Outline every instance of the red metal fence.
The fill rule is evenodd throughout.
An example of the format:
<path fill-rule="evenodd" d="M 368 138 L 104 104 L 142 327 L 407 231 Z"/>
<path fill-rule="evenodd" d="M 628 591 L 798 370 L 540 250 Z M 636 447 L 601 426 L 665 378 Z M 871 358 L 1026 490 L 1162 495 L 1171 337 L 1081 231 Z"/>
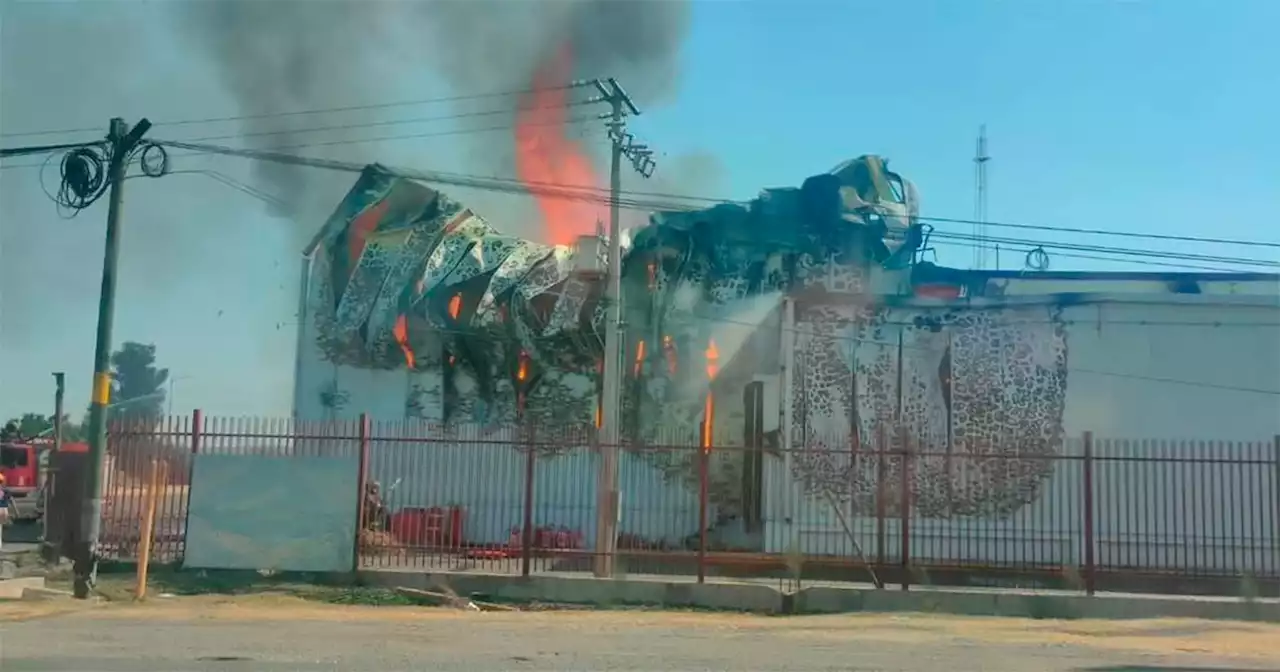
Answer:
<path fill-rule="evenodd" d="M 615 571 L 629 574 L 773 576 L 794 581 L 823 579 L 902 584 L 928 583 L 1074 587 L 1081 590 L 1164 590 L 1238 593 L 1243 588 L 1271 595 L 1280 583 L 1280 436 L 1254 442 L 1167 441 L 1098 439 L 1086 434 L 1059 442 L 957 446 L 946 452 L 913 451 L 911 440 L 874 439 L 865 445 L 832 448 L 816 440 L 791 449 L 762 446 L 698 446 L 696 441 L 621 447 Z M 130 559 L 136 550 L 146 470 L 155 458 L 168 466 L 157 519 L 159 561 L 181 558 L 193 453 L 260 455 L 360 455 L 360 481 L 378 485 L 386 512 L 362 511 L 374 528 L 359 535 L 359 560 L 364 567 L 425 568 L 521 573 L 589 571 L 596 551 L 600 451 L 591 434 L 529 427 L 439 427 L 422 423 L 353 421 L 305 423 L 283 420 L 202 418 L 198 411 L 191 418 L 172 418 L 156 427 L 113 428 L 109 441 L 110 463 L 104 511 L 103 544 L 108 557 Z"/>

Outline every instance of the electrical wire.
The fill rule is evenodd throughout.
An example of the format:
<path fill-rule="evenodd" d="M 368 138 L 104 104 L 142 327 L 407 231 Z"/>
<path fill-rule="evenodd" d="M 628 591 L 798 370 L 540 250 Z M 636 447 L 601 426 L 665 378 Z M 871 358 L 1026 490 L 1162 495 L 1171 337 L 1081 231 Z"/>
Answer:
<path fill-rule="evenodd" d="M 107 167 L 111 159 L 106 146 L 80 147 L 65 154 L 60 162 L 60 182 L 53 199 L 60 209 L 72 216 L 96 202 L 107 191 Z"/>
<path fill-rule="evenodd" d="M 563 86 L 542 88 L 537 90 L 528 89 L 400 101 L 361 105 L 310 109 L 282 112 L 200 118 L 155 123 L 154 126 L 180 126 L 275 118 L 320 114 L 329 114 L 434 104 L 453 103 L 474 100 L 527 95 L 537 92 L 574 89 L 586 86 L 589 81 L 575 81 Z M 30 131 L 14 133 L 0 133 L 0 137 L 23 137 L 72 133 L 101 132 L 99 127 Z"/>
<path fill-rule="evenodd" d="M 492 178 L 454 173 L 385 167 L 396 176 L 433 183 L 509 193 L 531 193 L 535 195 L 607 205 L 611 202 L 609 191 L 599 187 L 552 185 L 506 178 Z M 1083 252 L 1139 257 L 1139 262 L 1155 259 L 1244 265 L 1280 268 L 1280 262 L 1259 259 L 1112 247 L 1048 241 L 983 237 L 991 242 L 1037 248 L 1052 248 Z M 167 146 L 205 153 L 213 153 L 356 173 L 363 171 L 364 164 L 278 153 L 275 149 L 291 149 L 297 147 L 281 147 L 270 150 L 255 150 L 177 141 L 160 141 Z M 680 196 L 669 194 L 648 194 L 665 200 L 647 200 L 632 197 L 640 194 L 625 191 L 618 205 L 623 208 L 645 210 L 688 210 L 693 206 L 676 201 Z M 946 240 L 971 241 L 973 237 L 962 234 L 933 232 L 932 236 Z M 328 143 L 305 143 L 301 146 L 323 145 Z M 1120 261 L 1109 257 L 1100 257 L 1104 260 Z M 1207 270 L 1230 270 L 1210 267 Z"/>
<path fill-rule="evenodd" d="M 438 121 L 450 121 L 460 119 L 510 115 L 518 112 L 552 110 L 568 110 L 581 106 L 596 103 L 593 99 L 552 106 L 543 106 L 515 109 L 503 109 L 412 118 L 377 121 L 304 128 L 229 134 L 188 139 L 181 139 L 186 142 L 208 142 L 255 137 L 265 137 L 329 131 L 361 129 Z M 511 125 L 505 125 L 502 130 L 516 128 Z M 300 147 L 313 145 L 296 145 Z"/>
<path fill-rule="evenodd" d="M 945 240 L 974 242 L 979 240 L 998 244 L 1027 246 L 1105 254 L 1129 255 L 1153 258 L 1171 259 L 1212 263 L 1231 263 L 1280 268 L 1280 262 L 1253 258 L 1220 256 L 1191 253 L 1182 253 L 1143 249 L 1123 248 L 1052 241 L 1017 239 L 986 236 L 977 237 L 972 234 L 950 233 L 933 231 L 930 238 L 941 238 Z"/>
<path fill-rule="evenodd" d="M 118 160 L 126 165 L 137 160 L 143 176 L 155 178 L 168 173 L 169 164 L 168 153 L 162 146 L 145 140 L 129 148 L 127 155 L 116 158 L 112 153 L 116 151 L 114 143 L 104 142 L 79 146 L 62 155 L 59 165 L 59 181 L 57 189 L 52 191 L 45 185 L 43 169 L 51 163 L 54 157 L 50 155 L 41 166 L 40 183 L 45 194 L 57 205 L 60 216 L 70 219 L 96 202 L 106 193 L 110 185 L 109 174 L 113 162 Z"/>
<path fill-rule="evenodd" d="M 279 150 L 345 145 L 463 135 L 474 133 L 499 132 L 513 131 L 517 126 L 510 124 L 485 127 L 457 129 L 420 133 L 336 140 L 332 141 L 299 143 L 274 146 L 264 150 L 242 150 L 251 152 L 256 151 L 273 152 Z M 563 126 L 567 127 L 596 120 L 589 117 L 579 117 L 562 121 L 546 122 L 527 122 L 528 126 Z M 222 151 L 215 151 L 208 147 L 193 150 L 176 156 L 195 156 L 211 154 L 235 155 Z M 31 163 L 29 164 L 18 164 L 0 165 L 0 170 L 30 168 L 40 168 L 44 163 Z M 182 143 L 196 143 L 192 140 L 176 141 L 161 143 L 176 147 Z M 242 137 L 238 135 L 228 137 Z"/>
<path fill-rule="evenodd" d="M 1065 252 L 1055 252 L 1053 256 L 1058 256 L 1067 258 L 1129 264 L 1143 266 L 1170 269 L 1190 269 L 1226 273 L 1239 273 L 1241 269 L 1222 266 L 1214 266 L 1170 261 L 1166 262 L 1154 261 L 1147 261 L 1130 257 L 1110 257 L 1098 255 L 1080 254 Z M 972 243 L 941 241 L 932 244 L 968 249 L 972 249 Z M 1025 244 L 1010 249 L 1014 252 L 1026 253 L 1032 251 L 1032 246 Z"/>
<path fill-rule="evenodd" d="M 1009 228 L 1027 230 L 1037 230 L 1051 232 L 1150 239 L 1183 242 L 1212 243 L 1216 244 L 1280 248 L 1280 242 L 1252 241 L 1218 238 L 1149 233 L 1141 233 L 1121 231 L 1013 223 L 1007 222 L 996 222 L 940 217 L 927 217 L 923 216 L 918 219 L 924 222 L 973 225 L 979 224 L 1001 228 Z"/>
<path fill-rule="evenodd" d="M 1231 272 L 1238 269 L 1182 263 L 1189 261 L 1269 267 L 1280 267 L 1280 262 L 1259 259 L 1112 247 L 1065 242 L 984 237 L 984 241 L 1029 249 L 1029 255 L 1045 248 L 1099 254 L 1071 254 L 1067 252 L 1054 252 L 1057 256 L 1143 265 Z M 150 145 L 162 145 L 189 150 L 188 156 L 203 154 L 221 154 L 350 172 L 362 172 L 364 164 L 279 154 L 276 150 L 382 141 L 410 137 L 428 137 L 513 129 L 512 124 L 478 129 L 461 129 L 420 134 L 302 143 L 284 145 L 267 150 L 242 149 L 184 141 L 158 141 Z M 521 181 L 510 178 L 486 177 L 438 171 L 415 171 L 403 169 L 389 169 L 403 177 L 448 185 L 518 194 L 524 193 L 608 205 L 610 201 L 609 191 L 599 187 L 555 185 L 547 183 Z M 648 192 L 624 192 L 619 201 L 620 208 L 643 210 L 695 210 L 693 203 L 723 203 L 727 201 L 705 197 Z M 933 231 L 931 237 L 944 239 L 937 244 L 960 244 L 952 241 L 974 241 L 970 234 Z M 922 221 L 966 221 L 943 218 L 920 217 Z M 591 117 L 568 120 L 571 125 L 591 121 Z M 65 204 L 71 203 L 65 194 L 56 201 Z M 1152 259 L 1168 259 L 1179 263 L 1159 263 Z M 1052 226 L 1035 229 L 1055 230 Z M 560 121 L 544 125 L 560 125 Z M 1237 242 L 1218 239 L 1223 243 Z M 1146 234 L 1132 234 L 1140 238 Z M 1103 254 L 1120 256 L 1098 256 Z"/>
<path fill-rule="evenodd" d="M 99 141 L 83 142 L 50 145 L 17 147 L 13 148 L 0 148 L 0 158 L 52 153 L 64 150 L 72 150 L 99 144 Z"/>
<path fill-rule="evenodd" d="M 213 180 L 270 205 L 280 208 L 286 206 L 285 202 L 263 191 L 235 179 L 219 171 L 208 169 L 186 169 L 182 170 L 169 171 L 168 175 L 198 174 L 208 177 Z"/>

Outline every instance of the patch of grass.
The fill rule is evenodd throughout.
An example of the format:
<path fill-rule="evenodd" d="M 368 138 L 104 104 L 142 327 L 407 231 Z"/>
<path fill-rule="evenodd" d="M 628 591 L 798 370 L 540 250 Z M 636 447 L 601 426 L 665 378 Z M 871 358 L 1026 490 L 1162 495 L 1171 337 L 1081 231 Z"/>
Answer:
<path fill-rule="evenodd" d="M 179 596 L 216 595 L 236 596 L 262 594 L 282 595 L 312 601 L 335 604 L 381 606 L 397 606 L 413 604 L 410 600 L 390 590 L 358 586 L 344 579 L 320 574 L 265 574 L 254 571 L 214 571 L 202 570 L 184 571 L 162 566 L 149 575 L 148 596 L 164 595 Z M 99 575 L 96 591 L 106 601 L 132 601 L 135 595 L 136 579 L 132 573 L 106 572 Z M 52 587 L 70 590 L 70 576 L 48 581 Z"/>
<path fill-rule="evenodd" d="M 368 606 L 414 606 L 419 604 L 408 597 L 387 589 L 363 587 L 349 587 L 340 589 L 331 589 L 331 593 L 322 601 L 334 604 Z"/>

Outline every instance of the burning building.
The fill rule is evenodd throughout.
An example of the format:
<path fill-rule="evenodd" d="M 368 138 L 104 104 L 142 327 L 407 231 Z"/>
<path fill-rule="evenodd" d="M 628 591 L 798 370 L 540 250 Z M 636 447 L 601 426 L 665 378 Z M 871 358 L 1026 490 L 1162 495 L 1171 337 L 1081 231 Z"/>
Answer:
<path fill-rule="evenodd" d="M 688 459 L 638 448 L 646 444 L 743 447 L 716 459 L 712 502 L 750 546 L 778 552 L 795 543 L 839 547 L 848 535 L 827 515 L 804 517 L 792 508 L 806 496 L 837 505 L 855 518 L 875 508 L 876 482 L 909 489 L 917 515 L 940 522 L 972 517 L 1001 521 L 1029 515 L 1066 476 L 1054 460 L 1087 430 L 1102 436 L 1258 441 L 1280 434 L 1280 308 L 1276 276 L 1259 274 L 962 271 L 920 262 L 917 190 L 876 156 L 863 156 L 807 180 L 798 188 L 769 189 L 746 205 L 724 204 L 700 211 L 656 213 L 634 236 L 622 259 L 622 306 L 625 320 L 623 414 L 626 469 L 656 473 L 668 496 L 693 501 Z M 464 426 L 503 442 L 517 425 L 588 433 L 597 423 L 604 312 L 603 245 L 594 235 L 552 246 L 509 237 L 439 191 L 370 165 L 306 251 L 295 408 L 302 419 L 348 418 L 365 411 L 377 419 L 422 420 L 446 435 Z M 885 479 L 885 466 L 863 456 L 878 442 L 911 446 L 923 455 L 910 475 Z M 668 510 L 651 522 L 674 539 L 692 533 L 698 524 Z M 1068 548 L 1051 533 L 1036 544 Z M 505 529 L 476 533 L 501 539 Z"/>

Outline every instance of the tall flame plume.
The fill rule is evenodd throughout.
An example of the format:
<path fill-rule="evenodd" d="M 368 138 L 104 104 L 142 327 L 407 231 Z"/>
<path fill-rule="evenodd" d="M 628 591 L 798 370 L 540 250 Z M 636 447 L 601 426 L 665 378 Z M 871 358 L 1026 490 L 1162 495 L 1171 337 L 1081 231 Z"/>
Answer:
<path fill-rule="evenodd" d="M 603 221 L 604 208 L 599 203 L 580 200 L 572 200 L 546 193 L 546 186 L 573 188 L 598 188 L 601 183 L 590 157 L 579 143 L 567 135 L 570 84 L 573 64 L 571 47 L 567 43 L 551 55 L 535 72 L 529 94 L 523 97 L 515 125 L 516 165 L 517 175 L 535 196 L 543 219 L 543 226 L 549 243 L 559 245 L 573 244 L 578 236 L 593 232 L 597 221 Z"/>

